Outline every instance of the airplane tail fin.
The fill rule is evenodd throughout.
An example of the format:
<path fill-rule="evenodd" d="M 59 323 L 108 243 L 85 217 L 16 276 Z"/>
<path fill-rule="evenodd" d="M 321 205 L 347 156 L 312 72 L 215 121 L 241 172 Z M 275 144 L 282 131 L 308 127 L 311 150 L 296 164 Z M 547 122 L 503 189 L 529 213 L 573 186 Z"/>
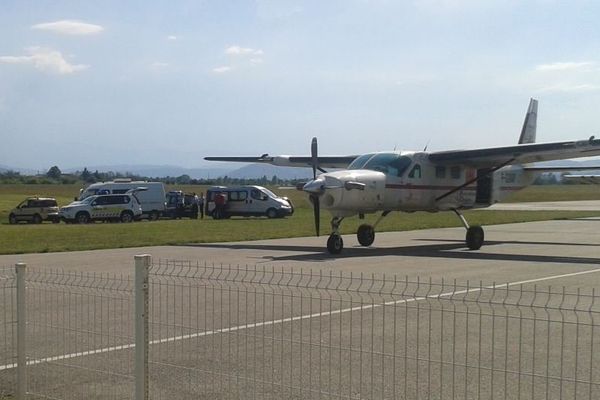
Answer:
<path fill-rule="evenodd" d="M 536 139 L 537 113 L 538 105 L 538 101 L 532 98 L 530 101 L 523 125 L 521 133 L 518 144 L 535 143 Z"/>

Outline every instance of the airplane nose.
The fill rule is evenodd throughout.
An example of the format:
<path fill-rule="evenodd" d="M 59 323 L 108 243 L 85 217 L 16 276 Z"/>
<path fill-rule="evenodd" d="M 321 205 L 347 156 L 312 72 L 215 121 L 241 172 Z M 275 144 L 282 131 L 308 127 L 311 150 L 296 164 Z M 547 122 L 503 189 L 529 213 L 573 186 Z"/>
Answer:
<path fill-rule="evenodd" d="M 323 193 L 325 184 L 325 180 L 321 178 L 318 178 L 313 180 L 306 183 L 303 187 L 303 191 L 313 194 L 319 194 Z"/>

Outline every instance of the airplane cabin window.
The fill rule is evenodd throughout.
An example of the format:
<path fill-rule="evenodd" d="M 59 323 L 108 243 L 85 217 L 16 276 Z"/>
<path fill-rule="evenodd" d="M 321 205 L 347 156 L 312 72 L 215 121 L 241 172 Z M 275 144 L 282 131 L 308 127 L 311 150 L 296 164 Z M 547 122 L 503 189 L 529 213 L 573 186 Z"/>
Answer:
<path fill-rule="evenodd" d="M 458 166 L 453 166 L 452 168 L 451 166 L 450 172 L 451 178 L 456 179 L 460 179 L 461 175 L 461 168 Z"/>
<path fill-rule="evenodd" d="M 436 174 L 436 178 L 438 178 L 442 179 L 446 177 L 446 167 L 444 166 L 436 166 L 435 172 Z"/>

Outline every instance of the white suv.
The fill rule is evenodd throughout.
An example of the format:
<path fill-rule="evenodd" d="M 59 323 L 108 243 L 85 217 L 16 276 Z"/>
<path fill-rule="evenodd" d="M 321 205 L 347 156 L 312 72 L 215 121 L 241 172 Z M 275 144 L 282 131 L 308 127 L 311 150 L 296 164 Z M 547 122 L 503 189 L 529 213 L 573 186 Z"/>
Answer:
<path fill-rule="evenodd" d="M 59 213 L 59 217 L 64 221 L 68 223 L 76 222 L 82 224 L 97 220 L 118 220 L 122 222 L 131 222 L 135 219 L 139 219 L 142 213 L 142 209 L 140 204 L 134 194 L 119 194 L 117 195 L 97 195 L 88 197 L 81 201 L 75 201 L 66 206 L 60 208 Z"/>

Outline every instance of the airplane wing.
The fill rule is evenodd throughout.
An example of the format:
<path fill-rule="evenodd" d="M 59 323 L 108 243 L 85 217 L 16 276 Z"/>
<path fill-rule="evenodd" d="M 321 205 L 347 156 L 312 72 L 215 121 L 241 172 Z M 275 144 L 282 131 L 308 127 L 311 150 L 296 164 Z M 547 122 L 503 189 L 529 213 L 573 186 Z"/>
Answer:
<path fill-rule="evenodd" d="M 596 166 L 525 166 L 523 169 L 527 171 L 546 172 L 558 172 L 581 171 L 600 171 L 600 165 Z"/>
<path fill-rule="evenodd" d="M 567 174 L 569 175 L 563 175 L 562 178 L 563 179 L 570 182 L 584 184 L 600 184 L 600 175 L 573 175 Z"/>
<path fill-rule="evenodd" d="M 312 158 L 309 156 L 288 156 L 284 155 L 280 156 L 269 156 L 267 153 L 259 157 L 205 157 L 204 159 L 208 161 L 242 162 L 249 163 L 265 163 L 278 166 L 291 167 L 302 167 L 304 168 L 312 166 Z M 346 155 L 344 156 L 318 156 L 318 166 L 321 168 L 347 168 L 352 161 L 360 155 Z"/>
<path fill-rule="evenodd" d="M 540 143 L 524 144 L 502 147 L 488 148 L 469 150 L 464 150 L 433 152 L 429 154 L 429 160 L 436 164 L 462 164 L 472 166 L 478 168 L 494 168 L 502 165 L 517 164 L 566 159 L 595 156 L 600 155 L 600 139 L 594 139 L 593 136 L 586 140 L 545 143 Z M 571 171 L 577 168 L 570 168 Z"/>

